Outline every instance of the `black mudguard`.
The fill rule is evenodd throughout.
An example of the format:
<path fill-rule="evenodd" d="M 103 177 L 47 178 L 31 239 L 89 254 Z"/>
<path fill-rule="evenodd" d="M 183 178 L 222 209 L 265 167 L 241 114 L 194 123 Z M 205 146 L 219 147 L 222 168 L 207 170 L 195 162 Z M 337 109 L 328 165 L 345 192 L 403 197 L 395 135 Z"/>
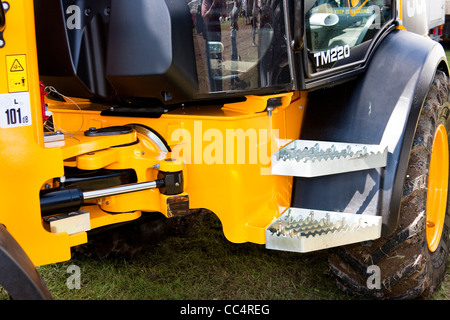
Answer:
<path fill-rule="evenodd" d="M 51 299 L 51 295 L 48 289 L 33 263 L 26 254 L 17 242 L 6 229 L 3 225 L 0 224 L 0 284 L 8 293 L 13 300 L 46 300 Z"/>
<path fill-rule="evenodd" d="M 371 144 L 379 144 L 388 146 L 388 162 L 385 168 L 313 178 L 295 178 L 292 206 L 296 207 L 382 216 L 382 236 L 387 236 L 395 230 L 398 222 L 400 204 L 408 161 L 418 119 L 424 100 L 437 69 L 444 70 L 448 75 L 448 69 L 443 48 L 439 43 L 405 31 L 395 30 L 386 36 L 369 61 L 366 71 L 357 78 L 344 84 L 310 92 L 300 139 Z"/>

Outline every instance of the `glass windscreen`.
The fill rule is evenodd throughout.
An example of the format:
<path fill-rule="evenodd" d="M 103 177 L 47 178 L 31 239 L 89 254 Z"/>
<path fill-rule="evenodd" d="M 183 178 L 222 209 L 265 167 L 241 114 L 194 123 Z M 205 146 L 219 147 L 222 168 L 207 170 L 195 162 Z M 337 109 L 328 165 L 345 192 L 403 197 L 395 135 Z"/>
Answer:
<path fill-rule="evenodd" d="M 225 91 L 229 92 L 245 90 L 249 91 L 267 87 L 285 86 L 291 82 L 291 78 L 289 70 L 283 4 L 282 0 L 193 0 L 188 2 L 194 26 L 193 34 L 200 94 L 204 93 Z"/>
<path fill-rule="evenodd" d="M 327 70 L 331 68 L 344 65 L 364 59 L 369 48 L 371 41 L 392 17 L 392 13 L 391 0 L 320 0 L 316 1 L 306 1 L 306 5 L 305 9 L 306 13 L 305 20 L 307 42 L 308 60 L 308 70 L 310 74 L 321 71 Z"/>

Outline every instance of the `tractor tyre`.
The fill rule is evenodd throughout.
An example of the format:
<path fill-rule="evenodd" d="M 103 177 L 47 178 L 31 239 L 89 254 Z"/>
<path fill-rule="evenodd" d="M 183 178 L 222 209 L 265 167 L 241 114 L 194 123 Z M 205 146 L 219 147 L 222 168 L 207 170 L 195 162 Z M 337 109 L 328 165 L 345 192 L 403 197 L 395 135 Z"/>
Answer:
<path fill-rule="evenodd" d="M 450 85 L 448 76 L 438 70 L 426 98 L 420 115 L 411 149 L 403 190 L 398 227 L 392 235 L 369 242 L 340 247 L 330 250 L 329 263 L 331 273 L 335 276 L 337 285 L 343 292 L 379 299 L 427 299 L 436 292 L 445 276 L 448 261 L 450 217 L 448 195 L 449 150 L 448 141 L 450 105 L 449 101 Z"/>

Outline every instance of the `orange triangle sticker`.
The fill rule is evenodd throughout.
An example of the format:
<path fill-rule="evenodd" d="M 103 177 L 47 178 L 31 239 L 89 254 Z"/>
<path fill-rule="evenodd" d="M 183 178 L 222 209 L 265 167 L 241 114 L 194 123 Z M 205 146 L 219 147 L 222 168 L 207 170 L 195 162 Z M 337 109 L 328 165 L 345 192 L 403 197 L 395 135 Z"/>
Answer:
<path fill-rule="evenodd" d="M 10 72 L 15 72 L 24 71 L 24 68 L 23 67 L 18 60 L 19 59 L 15 59 L 10 69 Z"/>

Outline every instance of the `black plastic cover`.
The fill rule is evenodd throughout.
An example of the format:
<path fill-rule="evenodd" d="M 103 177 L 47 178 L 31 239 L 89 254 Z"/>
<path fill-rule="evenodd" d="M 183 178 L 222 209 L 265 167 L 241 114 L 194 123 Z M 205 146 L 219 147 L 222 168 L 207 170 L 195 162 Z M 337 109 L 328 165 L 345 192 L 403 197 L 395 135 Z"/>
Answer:
<path fill-rule="evenodd" d="M 144 0 L 112 0 L 111 17 L 108 35 L 108 41 L 106 69 L 106 77 L 113 86 L 120 97 L 139 97 L 156 98 L 165 102 L 183 101 L 194 96 L 197 91 L 197 78 L 192 31 L 193 27 L 188 5 L 184 1 Z"/>
<path fill-rule="evenodd" d="M 284 0 L 249 1 L 245 10 L 246 16 L 241 15 L 245 1 L 207 0 L 199 1 L 167 0 L 48 0 L 34 2 L 35 8 L 37 43 L 40 77 L 45 85 L 54 87 L 64 95 L 117 102 L 118 107 L 160 109 L 162 105 L 175 105 L 185 101 L 220 99 L 262 93 L 271 93 L 290 90 L 294 87 L 289 60 L 289 36 L 286 30 Z"/>
<path fill-rule="evenodd" d="M 53 86 L 64 95 L 88 98 L 94 98 L 111 99 L 114 95 L 114 90 L 104 77 L 105 69 L 106 34 L 109 23 L 111 0 L 98 0 L 94 1 L 82 0 L 73 1 L 67 0 L 48 0 L 44 1 L 34 1 L 37 48 L 40 78 L 46 86 Z"/>

